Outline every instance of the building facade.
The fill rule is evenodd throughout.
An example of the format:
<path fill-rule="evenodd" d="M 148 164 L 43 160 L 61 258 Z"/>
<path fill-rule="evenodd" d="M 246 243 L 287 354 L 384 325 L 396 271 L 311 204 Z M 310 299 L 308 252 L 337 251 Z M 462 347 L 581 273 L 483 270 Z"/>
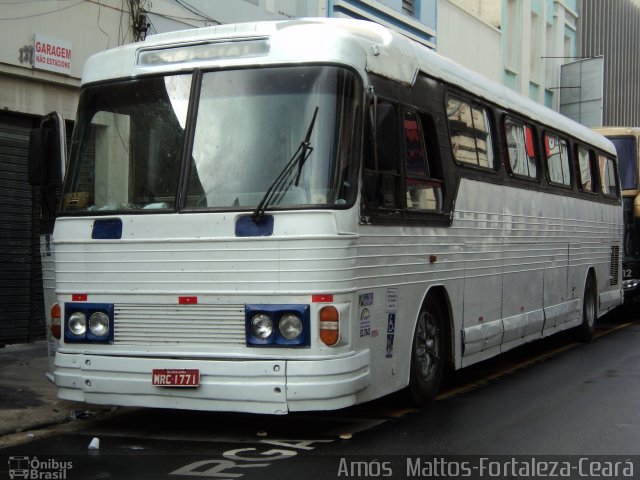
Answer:
<path fill-rule="evenodd" d="M 594 116 L 591 126 L 640 126 L 640 2 L 636 0 L 619 0 L 613 1 L 591 0 L 581 0 L 578 9 L 580 18 L 578 26 L 580 56 L 587 60 L 602 60 L 596 64 L 595 78 L 601 78 L 602 95 L 594 101 L 599 102 L 595 107 L 601 112 L 600 121 Z M 589 78 L 572 78 L 573 87 L 588 91 L 590 87 Z M 588 98 L 579 104 L 583 109 Z M 580 112 L 570 112 L 576 114 Z"/>
<path fill-rule="evenodd" d="M 438 35 L 437 52 L 442 55 L 459 63 L 497 82 L 502 82 L 502 43 L 503 33 L 500 29 L 500 23 L 499 19 L 500 11 L 499 4 L 478 1 L 474 3 L 454 0 L 439 0 L 438 5 L 438 22 L 437 29 Z"/>
<path fill-rule="evenodd" d="M 53 110 L 61 112 L 65 118 L 72 120 L 75 116 L 83 61 L 91 54 L 122 42 L 130 35 L 128 18 L 117 9 L 122 2 L 101 0 L 101 2 L 85 2 L 47 1 L 0 4 L 0 27 L 3 31 L 3 41 L 0 45 L 0 344 L 27 341 L 43 337 L 45 332 L 40 243 L 39 189 L 31 187 L 28 182 L 27 160 L 30 130 L 37 126 L 42 116 Z"/>
<path fill-rule="evenodd" d="M 575 60 L 577 48 L 577 0 L 441 0 L 440 5 L 451 4 L 481 21 L 485 26 L 471 24 L 472 30 L 456 29 L 454 24 L 446 28 L 454 31 L 448 35 L 445 31 L 445 17 L 441 12 L 438 17 L 438 50 L 449 55 L 456 60 L 466 62 L 460 47 L 453 47 L 444 43 L 451 35 L 453 43 L 462 36 L 464 44 L 470 45 L 474 55 L 470 62 L 473 69 L 493 78 L 496 58 L 501 62 L 497 79 L 510 88 L 554 110 L 559 110 L 560 100 L 560 71 L 563 64 Z M 487 34 L 487 26 L 496 30 L 493 35 Z M 496 46 L 496 36 L 500 37 L 500 45 Z M 489 76 L 481 70 L 489 68 Z M 452 10 L 451 6 L 446 6 L 446 11 Z"/>
<path fill-rule="evenodd" d="M 234 23 L 254 21 L 312 17 L 353 18 L 373 21 L 402 32 L 407 36 L 432 48 L 436 47 L 437 0 L 236 0 L 231 2 L 226 0 L 189 0 L 188 4 L 192 12 L 197 12 L 200 18 L 211 23 Z M 189 23 L 177 18 L 171 18 L 158 11 L 162 2 L 153 2 L 153 7 L 149 9 L 150 33 L 159 33 L 191 27 Z"/>

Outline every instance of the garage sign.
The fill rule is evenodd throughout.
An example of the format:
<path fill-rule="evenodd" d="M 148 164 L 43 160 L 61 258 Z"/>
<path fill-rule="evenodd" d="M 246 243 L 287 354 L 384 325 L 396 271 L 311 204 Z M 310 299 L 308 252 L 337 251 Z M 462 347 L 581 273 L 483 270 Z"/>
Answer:
<path fill-rule="evenodd" d="M 71 71 L 72 54 L 71 43 L 61 40 L 55 39 L 35 33 L 34 56 L 34 68 L 44 70 L 70 75 Z"/>

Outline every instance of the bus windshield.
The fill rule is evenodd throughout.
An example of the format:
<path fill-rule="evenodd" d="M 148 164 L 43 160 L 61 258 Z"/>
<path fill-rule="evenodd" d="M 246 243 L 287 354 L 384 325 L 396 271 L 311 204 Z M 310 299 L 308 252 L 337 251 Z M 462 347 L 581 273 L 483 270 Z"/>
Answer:
<path fill-rule="evenodd" d="M 292 67 L 212 71 L 203 73 L 197 83 L 193 74 L 143 78 L 85 87 L 81 95 L 67 178 L 63 193 L 62 212 L 149 211 L 216 209 L 226 210 L 255 208 L 304 140 L 315 112 L 317 116 L 308 144 L 307 157 L 272 196 L 268 208 L 292 208 L 345 205 L 355 199 L 355 168 L 349 168 L 355 151 L 356 118 L 361 94 L 354 74 L 345 69 L 329 66 Z M 188 117 L 190 95 L 195 95 L 197 104 L 192 117 Z"/>
<path fill-rule="evenodd" d="M 192 79 L 191 74 L 185 75 L 139 79 L 86 87 L 81 94 L 76 123 L 72 140 L 69 169 L 66 177 L 61 208 L 63 212 L 78 211 L 108 211 L 171 208 L 175 206 L 187 116 L 187 111 Z"/>
<path fill-rule="evenodd" d="M 638 175 L 637 158 L 635 137 L 630 136 L 628 137 L 609 137 L 609 138 L 615 146 L 617 151 L 619 163 L 619 170 L 622 190 L 637 189 L 638 187 Z"/>

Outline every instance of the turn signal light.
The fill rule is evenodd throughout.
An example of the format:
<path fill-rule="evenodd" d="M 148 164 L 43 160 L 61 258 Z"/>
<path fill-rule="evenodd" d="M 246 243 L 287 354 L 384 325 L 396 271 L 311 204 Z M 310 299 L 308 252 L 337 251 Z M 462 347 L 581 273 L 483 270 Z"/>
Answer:
<path fill-rule="evenodd" d="M 61 337 L 61 309 L 59 303 L 55 303 L 51 308 L 51 323 L 50 327 L 53 337 L 59 340 Z"/>
<path fill-rule="evenodd" d="M 320 327 L 319 332 L 321 341 L 328 346 L 332 346 L 337 344 L 340 338 L 339 323 L 339 311 L 333 306 L 325 306 L 319 311 Z"/>

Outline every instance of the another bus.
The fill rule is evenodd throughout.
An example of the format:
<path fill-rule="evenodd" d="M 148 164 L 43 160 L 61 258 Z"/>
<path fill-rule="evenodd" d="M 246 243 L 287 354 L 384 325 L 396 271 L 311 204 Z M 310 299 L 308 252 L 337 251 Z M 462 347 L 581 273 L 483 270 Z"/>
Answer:
<path fill-rule="evenodd" d="M 86 63 L 60 208 L 54 231 L 57 302 L 52 311 L 61 331 L 54 372 L 60 398 L 101 404 L 281 414 L 294 411 L 339 409 L 404 389 L 418 406 L 435 397 L 446 365 L 459 369 L 570 327 L 587 340 L 593 336 L 597 318 L 622 302 L 620 259 L 622 220 L 615 147 L 602 136 L 456 64 L 378 24 L 346 19 L 306 19 L 276 22 L 228 25 L 164 34 L 95 55 Z"/>
<path fill-rule="evenodd" d="M 623 287 L 625 303 L 636 303 L 640 298 L 640 199 L 639 168 L 640 160 L 638 146 L 638 140 L 640 136 L 640 128 L 636 127 L 631 128 L 623 127 L 603 127 L 595 130 L 612 141 L 617 151 L 624 210 L 624 234 L 622 264 L 623 272 Z"/>

